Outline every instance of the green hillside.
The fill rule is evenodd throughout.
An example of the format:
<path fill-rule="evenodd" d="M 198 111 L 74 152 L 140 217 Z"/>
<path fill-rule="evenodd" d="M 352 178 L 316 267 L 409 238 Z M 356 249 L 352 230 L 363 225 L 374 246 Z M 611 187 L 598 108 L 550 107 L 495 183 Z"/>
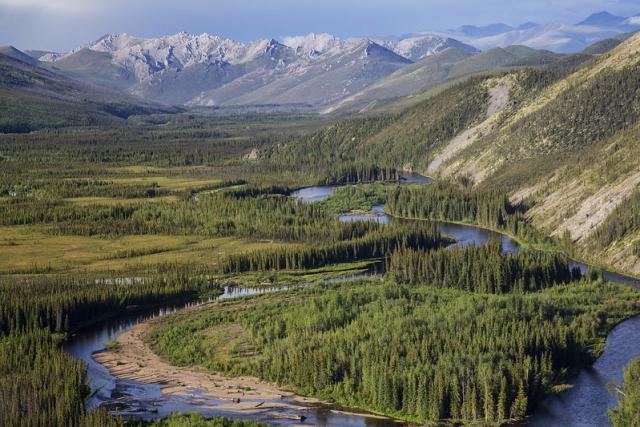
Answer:
<path fill-rule="evenodd" d="M 19 50 L 12 46 L 0 46 L 0 55 L 4 55 L 25 63 L 33 65 L 38 65 L 39 61 L 31 56 Z"/>
<path fill-rule="evenodd" d="M 63 75 L 38 66 L 36 60 L 13 48 L 7 48 L 2 51 L 12 55 L 0 54 L 0 132 L 27 132 L 43 128 L 79 126 L 108 125 L 116 124 L 133 115 L 179 111 L 173 108 L 157 106 L 131 97 L 94 88 L 75 81 Z M 21 60 L 23 56 L 31 59 L 26 62 Z"/>

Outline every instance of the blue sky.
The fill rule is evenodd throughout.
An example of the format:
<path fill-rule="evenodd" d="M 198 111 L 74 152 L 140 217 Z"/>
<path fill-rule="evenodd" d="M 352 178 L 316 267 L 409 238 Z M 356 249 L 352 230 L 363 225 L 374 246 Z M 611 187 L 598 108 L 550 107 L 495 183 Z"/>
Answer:
<path fill-rule="evenodd" d="M 316 32 L 328 32 L 342 37 L 374 35 L 398 35 L 411 32 L 443 30 L 466 24 L 482 25 L 497 22 L 516 24 L 527 22 L 577 22 L 592 13 L 604 10 L 624 16 L 640 14 L 640 0 L 0 0 L 0 45 L 10 44 L 22 49 L 35 48 L 64 51 L 98 38 L 105 33 L 125 32 L 142 37 L 152 37 L 184 31 L 195 33 L 207 32 L 243 41 Z"/>

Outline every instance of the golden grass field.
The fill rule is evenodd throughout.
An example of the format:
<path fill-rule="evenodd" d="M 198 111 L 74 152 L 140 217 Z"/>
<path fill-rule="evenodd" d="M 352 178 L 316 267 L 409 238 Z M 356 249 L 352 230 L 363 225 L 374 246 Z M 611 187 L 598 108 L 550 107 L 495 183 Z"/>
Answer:
<path fill-rule="evenodd" d="M 114 237 L 61 236 L 48 233 L 46 225 L 33 226 L 0 226 L 0 274 L 52 273 L 69 272 L 135 271 L 139 269 L 165 263 L 194 264 L 214 268 L 221 257 L 233 253 L 255 250 L 281 244 L 268 241 L 257 241 L 232 237 L 180 236 L 158 235 L 137 235 Z M 156 184 L 162 189 L 167 190 L 169 194 L 151 198 L 78 197 L 64 199 L 65 203 L 83 206 L 101 206 L 176 202 L 184 191 L 203 188 L 222 182 L 220 178 L 212 178 L 209 169 L 200 167 L 180 168 L 161 168 L 149 166 L 123 166 L 111 170 L 119 176 L 92 177 L 87 179 L 104 180 L 115 184 L 148 185 Z M 8 203 L 12 197 L 0 197 L 0 203 Z"/>
<path fill-rule="evenodd" d="M 70 236 L 55 236 L 47 234 L 43 228 L 20 226 L 0 227 L 0 274 L 17 274 L 37 270 L 49 272 L 62 272 L 85 271 L 91 272 L 129 270 L 156 264 L 169 263 L 195 264 L 214 267 L 221 257 L 228 254 L 254 250 L 276 245 L 269 241 L 254 241 L 232 237 L 210 238 L 199 236 L 164 236 L 160 235 L 128 236 L 113 238 Z"/>

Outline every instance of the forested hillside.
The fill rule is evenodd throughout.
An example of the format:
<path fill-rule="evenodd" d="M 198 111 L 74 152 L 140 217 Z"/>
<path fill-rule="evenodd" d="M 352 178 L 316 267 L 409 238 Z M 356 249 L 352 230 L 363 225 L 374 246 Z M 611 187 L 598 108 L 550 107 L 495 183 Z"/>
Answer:
<path fill-rule="evenodd" d="M 283 147 L 274 147 L 263 154 L 270 162 L 283 168 L 299 167 L 308 168 L 330 177 L 340 165 L 363 164 L 394 169 L 403 169 L 420 168 L 427 156 L 449 139 L 480 120 L 486 114 L 488 94 L 484 78 L 473 78 L 449 89 L 420 104 L 416 107 L 398 115 L 354 118 L 331 125 L 310 136 Z"/>
<path fill-rule="evenodd" d="M 634 250 L 640 231 L 633 219 L 636 204 L 629 199 L 640 182 L 640 147 L 637 142 L 640 123 L 640 81 L 638 77 L 640 36 L 636 35 L 604 55 L 581 65 L 573 72 L 551 83 L 530 78 L 521 82 L 512 93 L 515 105 L 504 113 L 498 127 L 480 138 L 451 161 L 447 173 L 471 175 L 482 187 L 499 186 L 510 190 L 514 198 L 520 200 L 526 198 L 533 207 L 529 214 L 539 228 L 555 236 L 568 236 L 575 242 L 583 256 L 604 262 L 637 274 L 640 270 Z M 614 209 L 621 204 L 627 207 L 626 212 Z M 609 232 L 613 228 L 624 231 Z"/>
<path fill-rule="evenodd" d="M 640 273 L 640 265 L 637 261 L 640 231 L 634 219 L 635 204 L 629 198 L 640 183 L 640 73 L 640 34 L 622 41 L 603 42 L 582 53 L 565 57 L 542 68 L 525 68 L 485 77 L 475 77 L 441 90 L 433 90 L 422 103 L 400 114 L 349 120 L 330 127 L 308 138 L 263 154 L 275 164 L 283 163 L 304 164 L 321 174 L 332 165 L 357 163 L 417 171 L 443 177 L 460 177 L 481 188 L 496 188 L 509 193 L 515 202 L 525 201 L 530 208 L 527 214 L 538 228 L 545 233 L 574 241 L 581 256 L 599 261 L 636 274 Z M 622 203 L 627 207 L 626 212 L 614 209 Z"/>

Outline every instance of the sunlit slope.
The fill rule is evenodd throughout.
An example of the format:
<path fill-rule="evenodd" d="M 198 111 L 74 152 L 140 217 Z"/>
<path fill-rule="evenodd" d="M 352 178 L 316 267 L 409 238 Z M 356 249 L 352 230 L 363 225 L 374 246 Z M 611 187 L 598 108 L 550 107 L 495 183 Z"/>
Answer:
<path fill-rule="evenodd" d="M 640 274 L 639 250 L 640 232 L 632 215 L 611 215 L 615 208 L 627 201 L 640 183 L 640 36 L 635 35 L 604 55 L 594 58 L 567 75 L 549 83 L 553 77 L 520 72 L 503 78 L 514 82 L 509 95 L 511 101 L 494 124 L 485 128 L 462 149 L 445 159 L 433 173 L 444 175 L 468 175 L 482 186 L 502 185 L 512 189 L 515 198 L 529 198 L 536 204 L 530 213 L 538 226 L 555 235 L 569 237 L 577 243 L 584 256 L 598 258 L 626 270 Z M 602 232 L 603 227 L 625 231 L 609 233 Z M 454 138 L 445 147 L 455 144 Z"/>

